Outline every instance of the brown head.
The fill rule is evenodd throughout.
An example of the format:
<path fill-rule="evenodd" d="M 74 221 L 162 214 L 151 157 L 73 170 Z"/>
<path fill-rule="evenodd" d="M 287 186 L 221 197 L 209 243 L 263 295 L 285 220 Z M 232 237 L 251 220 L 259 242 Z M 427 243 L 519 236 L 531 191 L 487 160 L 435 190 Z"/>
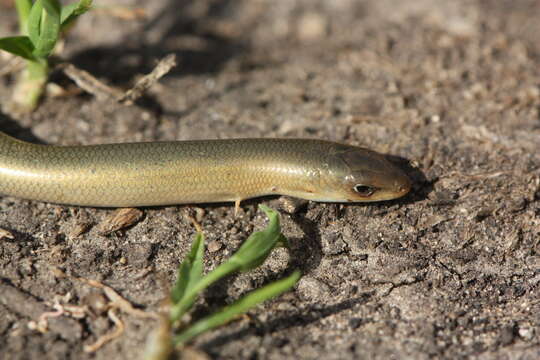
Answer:
<path fill-rule="evenodd" d="M 321 175 L 320 192 L 325 194 L 325 198 L 315 200 L 334 202 L 371 202 L 395 199 L 407 194 L 411 188 L 411 181 L 403 171 L 393 164 L 383 155 L 367 149 L 345 145 L 337 144 L 328 156 L 327 168 L 322 171 Z"/>

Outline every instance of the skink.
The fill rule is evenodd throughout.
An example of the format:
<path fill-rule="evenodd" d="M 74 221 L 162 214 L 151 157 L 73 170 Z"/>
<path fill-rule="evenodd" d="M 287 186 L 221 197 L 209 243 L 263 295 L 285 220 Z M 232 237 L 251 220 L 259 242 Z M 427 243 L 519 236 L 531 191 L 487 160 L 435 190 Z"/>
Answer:
<path fill-rule="evenodd" d="M 410 190 L 411 182 L 405 174 L 380 154 L 363 148 L 326 141 L 305 139 L 244 139 L 130 143 L 76 146 L 39 145 L 21 141 L 0 132 L 0 194 L 54 203 L 100 207 L 128 207 L 232 201 L 238 206 L 241 200 L 266 195 L 278 194 L 325 202 L 362 202 L 388 200 L 403 196 Z"/>

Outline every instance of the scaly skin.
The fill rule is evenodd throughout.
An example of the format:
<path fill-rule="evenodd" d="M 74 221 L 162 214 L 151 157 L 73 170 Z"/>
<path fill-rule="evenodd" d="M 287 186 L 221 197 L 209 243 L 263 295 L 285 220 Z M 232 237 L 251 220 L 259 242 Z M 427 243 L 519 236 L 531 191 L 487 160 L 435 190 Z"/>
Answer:
<path fill-rule="evenodd" d="M 318 201 L 337 202 L 358 202 L 388 200 L 402 196 L 410 190 L 410 181 L 404 173 L 386 160 L 384 156 L 366 149 L 326 141 L 303 139 L 240 139 L 134 143 L 75 146 L 38 145 L 20 141 L 0 132 L 0 194 L 54 203 L 102 207 L 125 207 L 233 201 L 237 202 L 249 198 L 273 194 L 281 194 Z M 358 184 L 375 188 L 373 194 L 358 194 L 353 188 Z"/>

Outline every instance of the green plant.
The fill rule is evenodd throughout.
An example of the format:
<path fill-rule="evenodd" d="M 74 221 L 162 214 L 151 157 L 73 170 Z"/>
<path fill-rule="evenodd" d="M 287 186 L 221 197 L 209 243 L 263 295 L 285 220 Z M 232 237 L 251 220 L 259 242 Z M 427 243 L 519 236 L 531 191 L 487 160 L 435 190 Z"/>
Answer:
<path fill-rule="evenodd" d="M 13 101 L 20 111 L 32 111 L 36 106 L 42 94 L 49 72 L 49 57 L 53 52 L 60 35 L 77 17 L 89 10 L 92 4 L 92 0 L 82 0 L 62 7 L 58 0 L 36 0 L 33 4 L 31 0 L 16 0 L 15 2 L 18 14 L 20 31 L 22 35 L 0 38 L 0 49 L 25 59 L 26 66 L 18 80 L 13 97 Z"/>
<path fill-rule="evenodd" d="M 195 303 L 197 297 L 207 288 L 220 279 L 237 271 L 248 271 L 260 266 L 277 246 L 288 246 L 287 240 L 281 232 L 278 213 L 267 207 L 260 204 L 260 208 L 264 211 L 269 218 L 269 224 L 265 230 L 253 233 L 229 259 L 203 277 L 204 236 L 199 231 L 192 245 L 191 250 L 179 267 L 177 280 L 171 291 L 171 305 L 167 328 L 177 328 L 176 335 L 166 341 L 175 346 L 183 346 L 194 337 L 204 332 L 229 322 L 262 302 L 277 296 L 293 287 L 301 276 L 299 271 L 295 271 L 290 275 L 253 291 L 242 298 L 214 313 L 191 324 L 183 324 L 182 319 Z"/>

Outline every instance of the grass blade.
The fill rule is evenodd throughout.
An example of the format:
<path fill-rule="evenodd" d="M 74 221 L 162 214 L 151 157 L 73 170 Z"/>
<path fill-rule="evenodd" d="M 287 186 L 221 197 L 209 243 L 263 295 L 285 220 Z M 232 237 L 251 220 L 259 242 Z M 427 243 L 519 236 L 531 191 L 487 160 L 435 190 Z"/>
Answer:
<path fill-rule="evenodd" d="M 0 39 L 0 49 L 21 57 L 31 61 L 35 60 L 33 53 L 34 48 L 32 43 L 27 36 L 15 36 L 13 37 L 6 37 Z"/>
<path fill-rule="evenodd" d="M 174 304 L 178 303 L 184 296 L 188 290 L 194 286 L 202 277 L 203 269 L 204 265 L 203 262 L 204 250 L 205 252 L 204 235 L 200 232 L 198 232 L 192 245 L 191 250 L 179 267 L 177 280 L 171 292 L 171 297 Z"/>
<path fill-rule="evenodd" d="M 184 344 L 194 337 L 204 332 L 227 323 L 247 311 L 251 308 L 265 301 L 277 296 L 290 289 L 297 283 L 301 275 L 299 271 L 296 271 L 288 277 L 274 282 L 250 293 L 232 304 L 209 316 L 198 321 L 174 338 L 173 342 L 176 346 Z"/>

